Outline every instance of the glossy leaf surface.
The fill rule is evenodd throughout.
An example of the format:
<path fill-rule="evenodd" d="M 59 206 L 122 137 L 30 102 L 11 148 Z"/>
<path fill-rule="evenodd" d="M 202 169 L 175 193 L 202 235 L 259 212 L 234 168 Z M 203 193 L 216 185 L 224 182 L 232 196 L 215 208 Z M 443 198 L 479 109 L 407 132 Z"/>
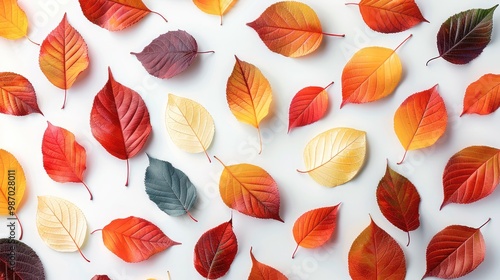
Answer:
<path fill-rule="evenodd" d="M 312 86 L 301 89 L 292 99 L 289 109 L 289 119 L 288 132 L 290 132 L 293 128 L 307 125 L 315 122 L 321 119 L 327 112 L 329 100 L 326 90 L 333 82 L 324 88 L 315 86 Z"/>
<path fill-rule="evenodd" d="M 19 74 L 8 72 L 0 72 L 0 113 L 19 116 L 27 115 L 33 113 L 38 113 L 42 114 L 38 106 L 35 90 L 29 80 Z"/>
<path fill-rule="evenodd" d="M 234 5 L 237 1 L 238 0 L 193 0 L 194 4 L 202 11 L 208 14 L 217 15 L 221 17 L 221 26 L 222 24 L 222 16 L 230 10 Z"/>
<path fill-rule="evenodd" d="M 500 107 L 500 75 L 496 74 L 486 74 L 474 82 L 469 85 L 466 90 L 463 103 L 463 110 L 462 114 L 474 114 L 485 115 L 490 114 L 495 111 Z"/>

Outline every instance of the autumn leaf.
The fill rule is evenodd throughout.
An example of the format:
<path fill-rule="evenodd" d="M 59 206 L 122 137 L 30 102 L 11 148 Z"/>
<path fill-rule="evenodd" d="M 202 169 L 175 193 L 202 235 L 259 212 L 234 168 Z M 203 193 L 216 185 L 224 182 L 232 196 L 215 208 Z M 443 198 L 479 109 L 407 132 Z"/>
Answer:
<path fill-rule="evenodd" d="M 334 187 L 345 183 L 351 180 L 359 171 L 364 163 L 366 152 L 366 132 L 348 128 L 333 128 L 318 135 L 308 142 L 304 150 L 304 161 L 306 171 L 296 170 L 301 173 L 307 173 L 318 183 L 327 187 Z"/>
<path fill-rule="evenodd" d="M 45 39 L 41 45 L 39 60 L 40 69 L 51 83 L 57 87 L 65 90 L 65 95 L 62 110 L 65 107 L 67 91 L 74 83 L 79 75 L 88 68 L 89 64 L 88 49 L 83 37 L 69 24 L 65 13 L 63 18 L 59 24 Z"/>
<path fill-rule="evenodd" d="M 266 9 L 256 20 L 246 24 L 254 29 L 267 47 L 272 51 L 288 57 L 299 57 L 304 56 L 313 52 L 319 47 L 323 39 L 323 35 L 345 37 L 343 35 L 324 33 L 319 18 L 313 9 L 304 3 L 293 1 L 282 1 L 273 4 Z"/>
<path fill-rule="evenodd" d="M 194 265 L 199 274 L 207 279 L 216 279 L 225 275 L 229 270 L 238 250 L 237 239 L 233 231 L 232 224 L 232 220 L 231 220 L 209 230 L 202 235 L 197 242 L 194 249 Z"/>
<path fill-rule="evenodd" d="M 0 241 L 0 275 L 5 278 L 0 278 L 6 280 L 21 280 L 25 279 L 36 280 L 45 280 L 45 272 L 41 260 L 35 251 L 30 247 L 24 243 L 15 239 L 3 238 Z M 14 255 L 14 266 L 12 261 Z"/>
<path fill-rule="evenodd" d="M 490 42 L 493 25 L 493 14 L 498 4 L 489 9 L 470 9 L 454 15 L 448 18 L 441 26 L 437 35 L 437 44 L 439 56 L 430 59 L 426 64 L 435 59 L 442 58 L 454 64 L 464 64 L 468 63 L 480 55 L 484 49 Z"/>
<path fill-rule="evenodd" d="M 151 13 L 159 15 L 163 20 L 167 21 L 162 15 L 147 8 L 141 0 L 96 0 L 92 1 L 84 0 L 79 0 L 80 6 L 85 17 L 91 22 L 110 31 L 118 31 L 129 27 L 135 24 Z"/>
<path fill-rule="evenodd" d="M 288 278 L 280 272 L 274 268 L 260 262 L 255 258 L 252 252 L 252 247 L 250 250 L 250 254 L 252 262 L 252 267 L 249 275 L 248 280 L 288 280 Z"/>
<path fill-rule="evenodd" d="M 3 0 L 0 4 L 0 36 L 8 39 L 13 40 L 19 39 L 27 36 L 28 24 L 28 19 L 24 11 L 20 7 L 17 2 L 17 0 Z"/>
<path fill-rule="evenodd" d="M 341 109 L 345 104 L 352 103 L 364 103 L 376 101 L 389 95 L 393 92 L 399 83 L 402 75 L 402 65 L 398 55 L 396 53 L 397 49 L 413 35 L 410 35 L 394 50 L 382 47 L 367 47 L 362 49 L 355 53 L 345 66 L 342 73 L 342 93 L 343 99 Z"/>
<path fill-rule="evenodd" d="M 427 266 L 426 271 L 422 279 L 426 277 L 437 277 L 445 279 L 451 279 L 461 277 L 473 271 L 484 261 L 485 255 L 485 243 L 480 229 L 492 219 L 490 219 L 478 228 L 473 228 L 460 225 L 452 225 L 445 228 L 434 236 L 428 244 L 426 252 L 426 260 Z"/>
<path fill-rule="evenodd" d="M 496 74 L 486 74 L 474 82 L 469 85 L 466 90 L 463 103 L 463 111 L 461 115 L 468 114 L 474 114 L 485 115 L 490 114 L 495 111 L 500 107 L 500 75 Z"/>
<path fill-rule="evenodd" d="M 353 280 L 377 279 L 394 280 L 401 280 L 405 279 L 406 273 L 406 263 L 404 254 L 400 246 L 393 238 L 371 220 L 370 225 L 364 230 L 360 234 L 354 241 L 350 249 L 348 257 L 349 274 Z"/>
<path fill-rule="evenodd" d="M 394 129 L 399 140 L 405 150 L 405 154 L 399 164 L 403 162 L 408 150 L 414 150 L 428 147 L 434 144 L 445 132 L 448 118 L 445 104 L 437 89 L 437 84 L 435 86 L 427 90 L 413 94 L 403 101 L 397 110 L 394 116 Z"/>
<path fill-rule="evenodd" d="M 422 15 L 420 10 L 414 0 L 361 0 L 359 4 L 353 3 L 346 3 L 346 5 L 358 5 L 363 19 L 364 21 L 372 30 L 383 33 L 395 33 L 405 31 L 422 22 L 428 22 Z"/>
<path fill-rule="evenodd" d="M 500 183 L 500 150 L 498 149 L 486 146 L 471 146 L 461 150 L 452 156 L 445 167 L 443 174 L 443 185 L 444 197 L 441 209 L 446 205 L 450 203 L 471 203 L 486 197 L 492 193 Z"/>
<path fill-rule="evenodd" d="M 220 23 L 222 26 L 222 16 L 230 10 L 234 5 L 237 1 L 238 0 L 193 0 L 194 4 L 202 11 L 208 14 L 221 16 L 220 17 Z"/>
<path fill-rule="evenodd" d="M 29 80 L 23 76 L 15 73 L 7 72 L 0 72 L 0 113 L 18 116 L 24 116 L 33 113 L 39 113 L 43 115 L 38 106 L 35 90 Z"/>
<path fill-rule="evenodd" d="M 90 126 L 93 135 L 100 144 L 112 155 L 127 162 L 127 177 L 125 185 L 128 186 L 129 168 L 129 159 L 138 154 L 145 144 L 152 130 L 149 113 L 146 105 L 139 94 L 133 90 L 121 84 L 115 80 L 109 68 L 108 67 L 109 77 L 107 82 L 94 98 L 90 119 Z"/>
<path fill-rule="evenodd" d="M 220 177 L 219 186 L 220 195 L 222 199 L 227 206 L 244 214 L 253 217 L 264 219 L 274 219 L 283 222 L 279 215 L 280 205 L 280 196 L 277 184 L 273 178 L 263 169 L 257 166 L 249 164 L 239 164 L 226 166 L 219 158 L 214 157 L 225 167 Z"/>
<path fill-rule="evenodd" d="M 148 155 L 150 164 L 146 169 L 145 180 L 146 192 L 151 200 L 163 211 L 169 215 L 174 216 L 179 216 L 187 214 L 195 221 L 197 221 L 190 215 L 189 211 L 196 201 L 197 197 L 196 189 L 185 173 L 178 169 L 173 167 L 171 163 L 154 158 Z"/>
<path fill-rule="evenodd" d="M 151 222 L 139 217 L 130 216 L 122 219 L 116 219 L 112 221 L 101 230 L 104 245 L 117 256 L 126 262 L 133 263 L 140 262 L 148 259 L 154 255 L 180 243 L 172 240 L 162 232 L 163 231 Z M 99 231 L 95 229 L 92 233 Z"/>
<path fill-rule="evenodd" d="M 337 223 L 337 215 L 340 204 L 334 206 L 318 208 L 306 212 L 299 217 L 294 224 L 293 229 L 293 235 L 296 242 L 297 246 L 291 257 L 294 258 L 296 252 L 299 246 L 306 248 L 316 248 L 322 246 L 331 238 L 335 231 Z"/>
<path fill-rule="evenodd" d="M 410 236 L 409 232 L 417 229 L 420 225 L 419 209 L 421 198 L 415 186 L 406 178 L 389 167 L 388 163 L 385 174 L 380 181 L 376 191 L 377 203 L 383 215 L 394 225 L 408 234 L 408 246 L 410 242 Z"/>
<path fill-rule="evenodd" d="M 200 104 L 190 99 L 169 94 L 166 112 L 166 126 L 170 137 L 174 144 L 184 151 L 192 153 L 197 153 L 204 152 L 210 163 L 211 161 L 207 151 L 213 139 L 215 132 L 215 125 L 212 117 L 208 111 Z"/>
<path fill-rule="evenodd" d="M 16 212 L 20 209 L 26 188 L 26 179 L 24 171 L 22 167 L 15 157 L 10 153 L 0 148 L 0 215 L 15 217 L 19 223 L 20 234 L 19 239 L 20 241 L 23 236 L 23 230 L 22 225 Z"/>
<path fill-rule="evenodd" d="M 323 88 L 315 86 L 312 86 L 301 89 L 292 99 L 289 109 L 289 119 L 288 132 L 290 132 L 293 128 L 307 125 L 315 122 L 321 119 L 326 113 L 328 106 L 328 96 L 326 89 L 333 84 L 333 82 Z"/>
<path fill-rule="evenodd" d="M 90 279 L 92 280 L 112 280 L 106 275 L 95 275 L 95 276 Z"/>
<path fill-rule="evenodd" d="M 268 81 L 258 68 L 251 64 L 241 60 L 235 56 L 236 62 L 232 72 L 227 82 L 226 91 L 227 102 L 231 111 L 236 118 L 241 122 L 249 124 L 257 128 L 259 136 L 260 148 L 259 154 L 262 150 L 262 139 L 260 131 L 260 123 L 268 114 L 270 105 L 272 101 L 272 92 L 271 87 Z"/>
<path fill-rule="evenodd" d="M 52 249 L 61 252 L 71 252 L 78 251 L 87 262 L 91 262 L 83 254 L 81 248 L 84 243 L 87 236 L 87 221 L 82 211 L 74 204 L 64 199 L 50 196 L 38 196 L 38 205 L 36 217 L 36 223 L 39 235 L 44 242 Z"/>

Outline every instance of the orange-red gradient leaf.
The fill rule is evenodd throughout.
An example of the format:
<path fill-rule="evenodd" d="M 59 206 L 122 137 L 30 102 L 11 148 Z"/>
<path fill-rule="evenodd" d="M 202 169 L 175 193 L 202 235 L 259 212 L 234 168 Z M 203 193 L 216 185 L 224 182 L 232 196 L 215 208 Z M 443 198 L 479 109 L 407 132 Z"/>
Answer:
<path fill-rule="evenodd" d="M 249 275 L 248 280 L 288 280 L 288 278 L 279 271 L 272 267 L 262 263 L 257 260 L 254 256 L 251 247 L 250 252 L 250 254 L 252 262 L 252 266 L 251 271 Z"/>
<path fill-rule="evenodd" d="M 209 230 L 202 235 L 197 242 L 194 249 L 194 265 L 199 274 L 207 279 L 216 279 L 225 275 L 229 270 L 238 250 L 238 245 L 236 236 L 233 231 L 232 220 L 231 220 Z"/>
<path fill-rule="evenodd" d="M 216 15 L 220 16 L 221 24 L 222 26 L 222 16 L 230 10 L 236 2 L 238 0 L 193 0 L 194 4 L 202 11 L 208 14 Z"/>
<path fill-rule="evenodd" d="M 463 103 L 463 110 L 462 114 L 474 114 L 485 115 L 490 114 L 495 111 L 500 107 L 500 75 L 496 74 L 486 74 L 474 82 L 469 85 L 466 90 Z"/>
<path fill-rule="evenodd" d="M 153 255 L 163 251 L 175 245 L 181 244 L 174 241 L 164 234 L 162 230 L 152 223 L 144 219 L 137 217 L 131 216 L 123 219 L 116 219 L 112 221 L 102 229 L 102 236 L 104 245 L 112 252 L 126 262 L 132 263 L 139 262 L 149 259 Z"/>
<path fill-rule="evenodd" d="M 43 165 L 50 178 L 57 182 L 64 183 L 68 182 L 81 183 L 86 187 L 90 195 L 90 199 L 92 199 L 92 194 L 83 180 L 83 174 L 86 168 L 86 150 L 77 142 L 76 142 L 74 134 L 67 130 L 53 125 L 49 122 L 42 139 L 42 143 Z"/>
<path fill-rule="evenodd" d="M 41 46 L 39 58 L 39 62 L 41 70 L 50 82 L 57 87 L 65 90 L 65 95 L 62 108 L 64 108 L 66 100 L 66 90 L 70 88 L 74 83 L 79 75 L 89 66 L 88 48 L 82 36 L 69 24 L 66 13 L 58 26 L 46 37 Z"/>
<path fill-rule="evenodd" d="M 293 235 L 297 245 L 292 257 L 293 258 L 299 246 L 306 248 L 316 248 L 322 246 L 331 238 L 335 231 L 337 222 L 337 215 L 340 204 L 328 207 L 324 207 L 311 210 L 301 215 L 296 221 L 293 227 Z"/>
<path fill-rule="evenodd" d="M 456 203 L 465 204 L 474 202 L 491 194 L 496 188 L 500 181 L 500 149 L 484 146 L 472 146 L 463 149 L 450 158 L 444 170 L 443 179 L 444 199 L 441 208 L 450 203 Z"/>
<path fill-rule="evenodd" d="M 328 94 L 326 90 L 333 82 L 323 88 L 323 87 L 312 86 L 301 89 L 293 98 L 289 108 L 289 121 L 288 132 L 290 132 L 293 128 L 307 125 L 315 122 L 321 119 L 325 115 L 328 108 Z"/>
<path fill-rule="evenodd" d="M 429 89 L 409 96 L 400 106 L 397 110 L 394 116 L 394 129 L 399 140 L 406 151 L 400 163 L 402 163 L 408 150 L 414 150 L 428 147 L 434 144 L 444 133 L 446 129 L 448 116 L 445 104 L 437 89 L 437 85 Z"/>
<path fill-rule="evenodd" d="M 392 237 L 379 227 L 371 220 L 370 224 L 354 241 L 350 249 L 348 257 L 349 274 L 353 280 L 379 279 L 390 280 L 404 280 L 406 273 L 406 263 L 404 254 L 400 246 Z"/>
<path fill-rule="evenodd" d="M 386 173 L 379 183 L 376 191 L 377 203 L 383 215 L 394 225 L 398 228 L 408 233 L 408 246 L 410 242 L 409 232 L 415 230 L 420 226 L 419 209 L 421 198 L 415 186 L 405 177 L 390 168 L 387 163 Z"/>
<path fill-rule="evenodd" d="M 274 219 L 283 222 L 279 215 L 280 205 L 280 196 L 277 184 L 273 178 L 263 169 L 257 166 L 249 164 L 239 164 L 226 166 L 217 158 L 225 167 L 220 177 L 219 188 L 220 194 L 222 199 L 227 206 L 244 214 L 254 217 L 264 219 Z"/>
<path fill-rule="evenodd" d="M 38 113 L 42 114 L 38 106 L 35 90 L 29 80 L 19 74 L 8 72 L 0 72 L 0 113 L 18 116 L 24 116 L 33 113 Z"/>
<path fill-rule="evenodd" d="M 473 271 L 484 261 L 486 248 L 483 236 L 480 230 L 489 220 L 479 228 L 473 228 L 461 225 L 452 225 L 445 228 L 434 236 L 428 244 L 426 252 L 426 263 L 427 269 L 422 279 L 426 277 L 436 277 L 444 279 L 451 279 L 461 277 Z"/>
<path fill-rule="evenodd" d="M 328 34 L 323 32 L 319 18 L 313 9 L 304 3 L 293 1 L 283 1 L 275 3 L 270 6 L 254 21 L 247 24 L 256 31 L 261 39 L 270 50 L 288 57 L 299 57 L 304 56 L 313 52 L 320 46 L 324 35 L 339 36 L 345 35 Z"/>

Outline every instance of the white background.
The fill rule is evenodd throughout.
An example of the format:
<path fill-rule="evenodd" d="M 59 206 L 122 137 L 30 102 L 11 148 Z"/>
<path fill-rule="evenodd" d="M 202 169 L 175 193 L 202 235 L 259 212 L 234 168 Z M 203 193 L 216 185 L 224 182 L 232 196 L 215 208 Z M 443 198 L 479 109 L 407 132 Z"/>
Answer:
<path fill-rule="evenodd" d="M 357 6 L 346 6 L 339 0 L 303 0 L 317 12 L 325 32 L 346 34 L 345 38 L 325 37 L 321 46 L 314 54 L 298 59 L 288 58 L 269 51 L 254 30 L 245 25 L 257 18 L 273 1 L 240 1 L 226 14 L 220 27 L 218 17 L 203 13 L 189 0 L 144 1 L 149 8 L 164 15 L 169 23 L 152 13 L 132 27 L 120 32 L 110 32 L 91 23 L 85 18 L 76 0 L 18 0 L 29 17 L 29 37 L 40 44 L 67 12 L 69 21 L 83 36 L 89 46 L 90 66 L 69 91 L 66 108 L 61 110 L 63 91 L 50 84 L 38 67 L 39 47 L 24 39 L 13 41 L 0 38 L 0 71 L 16 72 L 28 78 L 35 87 L 40 107 L 46 117 L 36 114 L 23 117 L 0 115 L 0 147 L 15 155 L 27 175 L 28 189 L 18 214 L 24 226 L 24 242 L 35 250 L 44 264 L 47 279 L 89 279 L 96 274 L 106 274 L 117 280 L 156 278 L 166 279 L 169 270 L 173 280 L 203 279 L 193 267 L 193 247 L 202 233 L 230 219 L 231 211 L 222 201 L 218 192 L 218 182 L 222 167 L 216 160 L 209 164 L 204 154 L 187 154 L 172 144 L 164 124 L 164 113 L 169 93 L 193 99 L 203 105 L 214 117 L 217 135 L 207 153 L 220 157 L 226 164 L 249 163 L 260 166 L 269 172 L 278 183 L 281 199 L 281 216 L 285 222 L 255 219 L 233 211 L 233 223 L 238 242 L 238 252 L 229 272 L 223 279 L 246 279 L 251 269 L 249 252 L 251 245 L 257 259 L 280 270 L 291 279 L 349 279 L 347 257 L 352 242 L 369 223 L 371 215 L 376 223 L 398 241 L 406 255 L 407 279 L 420 279 L 425 271 L 425 249 L 432 236 L 448 225 L 457 224 L 477 227 L 491 217 L 492 221 L 482 229 L 486 244 L 486 259 L 476 270 L 462 279 L 495 279 L 500 273 L 500 219 L 500 191 L 471 205 L 449 205 L 438 211 L 443 199 L 442 173 L 448 159 L 462 148 L 473 145 L 500 147 L 500 112 L 485 116 L 470 115 L 459 117 L 466 87 L 485 73 L 500 73 L 500 15 L 495 12 L 492 41 L 478 58 L 463 67 L 438 59 L 425 66 L 426 60 L 437 55 L 436 34 L 442 22 L 455 13 L 472 8 L 490 8 L 499 1 L 416 1 L 428 21 L 402 33 L 386 35 L 371 31 L 362 20 Z M 53 252 L 39 237 L 35 221 L 38 196 L 57 196 L 71 201 L 85 213 L 90 231 L 101 228 L 114 219 L 133 215 L 152 221 L 174 240 L 182 243 L 139 263 L 127 264 L 104 247 L 100 233 L 89 235 L 82 249 L 91 262 L 87 263 L 78 253 Z M 94 97 L 108 79 L 108 65 L 117 81 L 139 92 L 148 106 L 154 131 L 143 152 L 131 160 L 130 186 L 125 188 L 125 162 L 110 156 L 90 133 L 89 116 Z M 307 142 L 318 134 L 334 127 L 350 127 L 367 132 L 368 152 L 364 168 L 350 183 L 331 189 L 320 186 L 307 175 L 294 171 L 304 167 L 302 153 Z M 358 49 L 369 46 L 395 47 L 410 34 L 415 35 L 397 51 L 404 67 L 402 80 L 393 95 L 374 103 L 358 105 L 350 104 L 341 109 L 341 73 L 344 65 Z M 439 83 L 439 90 L 445 101 L 449 115 L 449 125 L 444 137 L 432 147 L 418 151 L 410 151 L 404 164 L 396 167 L 404 152 L 393 130 L 393 114 L 406 96 L 429 88 Z M 258 155 L 257 133 L 254 128 L 238 122 L 229 110 L 225 95 L 225 86 L 234 64 L 234 55 L 259 67 L 271 83 L 273 90 L 272 112 L 262 124 L 264 144 L 262 155 Z M 200 222 L 196 223 L 186 217 L 170 217 L 158 209 L 144 191 L 144 174 L 148 161 L 145 152 L 160 159 L 169 161 L 188 175 L 197 188 L 199 199 L 192 213 Z M 53 182 L 47 175 L 42 164 L 41 142 L 47 121 L 72 131 L 87 151 L 87 168 L 84 178 L 94 195 L 94 201 L 89 201 L 87 192 L 81 184 Z M 177 29 L 185 30 L 197 39 L 200 51 L 215 50 L 214 54 L 201 54 L 186 72 L 169 80 L 161 80 L 149 75 L 131 52 L 139 52 L 158 35 Z M 389 223 L 380 212 L 375 199 L 375 190 L 385 171 L 387 158 L 392 167 L 413 182 L 421 195 L 421 226 L 411 233 L 411 245 L 406 247 L 406 234 Z M 295 245 L 292 233 L 293 222 L 303 213 L 315 208 L 341 203 L 337 232 L 330 242 L 320 249 L 299 249 L 295 259 L 290 259 Z M 314 124 L 287 132 L 289 104 L 294 94 L 305 86 L 325 86 L 332 81 L 336 83 L 329 88 L 330 108 L 325 118 Z M 0 234 L 7 236 L 6 227 L 0 226 Z"/>

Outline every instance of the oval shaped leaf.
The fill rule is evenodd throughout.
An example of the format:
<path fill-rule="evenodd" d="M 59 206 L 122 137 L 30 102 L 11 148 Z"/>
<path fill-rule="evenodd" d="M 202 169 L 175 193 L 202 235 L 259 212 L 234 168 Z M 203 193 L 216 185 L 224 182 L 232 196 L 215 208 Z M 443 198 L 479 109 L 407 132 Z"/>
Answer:
<path fill-rule="evenodd" d="M 293 229 L 293 235 L 296 242 L 297 246 L 292 256 L 293 259 L 299 246 L 306 248 L 316 248 L 325 244 L 332 236 L 335 231 L 337 222 L 337 215 L 340 204 L 328 207 L 324 207 L 311 210 L 301 215 L 294 224 Z"/>
<path fill-rule="evenodd" d="M 38 113 L 42 114 L 38 106 L 35 90 L 30 82 L 24 77 L 18 74 L 9 72 L 0 72 L 0 113 L 18 116 L 22 116 L 34 113 Z"/>
<path fill-rule="evenodd" d="M 215 131 L 215 125 L 212 117 L 208 111 L 200 104 L 190 99 L 169 94 L 166 112 L 166 126 L 170 137 L 174 144 L 184 151 L 192 153 L 197 153 L 204 152 L 211 163 L 211 161 L 207 151 L 213 139 Z"/>
<path fill-rule="evenodd" d="M 486 74 L 474 82 L 469 85 L 466 90 L 463 103 L 463 111 L 461 115 L 468 114 L 474 114 L 485 115 L 490 114 L 495 111 L 500 107 L 500 75 L 496 74 Z"/>
<path fill-rule="evenodd" d="M 234 116 L 241 122 L 249 124 L 257 128 L 259 134 L 260 146 L 260 152 L 262 149 L 262 141 L 260 133 L 260 123 L 268 114 L 270 105 L 272 101 L 272 92 L 271 87 L 268 81 L 258 68 L 251 64 L 240 60 L 235 56 L 236 62 L 232 72 L 227 82 L 226 91 L 226 96 L 229 107 Z"/>
<path fill-rule="evenodd" d="M 394 114 L 394 129 L 399 140 L 405 150 L 405 154 L 399 164 L 403 162 L 408 150 L 415 150 L 431 146 L 443 135 L 446 129 L 448 117 L 445 104 L 437 89 L 437 84 L 430 89 L 414 94 L 405 99 Z"/>
<path fill-rule="evenodd" d="M 0 11 L 0 36 L 9 39 L 13 40 L 21 38 L 26 37 L 27 33 L 28 25 L 28 19 L 24 11 L 20 7 L 17 2 L 17 0 L 3 0 L 1 4 Z"/>
<path fill-rule="evenodd" d="M 120 159 L 127 160 L 127 167 L 128 165 L 128 159 L 136 155 L 144 146 L 152 130 L 149 113 L 146 105 L 139 94 L 133 90 L 115 81 L 110 69 L 108 69 L 109 77 L 107 82 L 94 98 L 90 119 L 90 126 L 93 135 L 100 144 L 112 155 Z M 127 176 L 126 185 L 128 185 L 128 167 L 127 169 Z"/>
<path fill-rule="evenodd" d="M 366 152 L 366 132 L 348 128 L 333 128 L 318 135 L 308 142 L 304 150 L 304 160 L 306 171 L 298 171 L 302 173 L 307 173 L 318 183 L 327 187 L 334 187 L 345 183 L 351 180 L 359 171 L 362 167 L 364 163 Z"/>
<path fill-rule="evenodd" d="M 59 24 L 45 39 L 41 45 L 39 60 L 40 68 L 50 82 L 57 87 L 65 90 L 65 96 L 62 108 L 65 107 L 67 89 L 73 85 L 77 78 L 89 65 L 88 48 L 83 38 L 68 22 L 66 13 Z"/>
<path fill-rule="evenodd" d="M 301 89 L 292 99 L 289 109 L 289 121 L 288 132 L 290 132 L 293 128 L 307 125 L 315 122 L 321 119 L 326 113 L 328 106 L 328 96 L 326 89 L 333 84 L 333 82 L 323 88 L 315 86 L 312 86 Z"/>
<path fill-rule="evenodd" d="M 490 195 L 498 185 L 500 181 L 500 149 L 484 146 L 472 146 L 463 149 L 450 158 L 444 170 L 443 177 L 443 181 L 444 199 L 441 208 L 450 203 L 471 203 Z"/>
<path fill-rule="evenodd" d="M 388 234 L 382 229 L 376 225 L 372 219 L 370 225 L 364 230 L 360 234 L 354 241 L 350 249 L 348 257 L 349 274 L 353 280 L 378 279 L 382 279 L 401 280 L 405 279 L 406 273 L 406 263 L 404 254 L 398 243 Z"/>
<path fill-rule="evenodd" d="M 220 22 L 222 26 L 222 16 L 230 10 L 236 2 L 236 0 L 193 0 L 194 4 L 202 11 L 208 14 L 216 15 L 220 16 Z"/>
<path fill-rule="evenodd" d="M 148 155 L 149 161 L 150 163 L 146 170 L 145 179 L 146 191 L 150 199 L 163 211 L 169 215 L 174 216 L 180 216 L 186 214 L 190 215 L 189 211 L 197 199 L 196 189 L 187 176 L 180 170 L 172 166 L 172 164 L 166 161 L 159 160 Z"/>
<path fill-rule="evenodd" d="M 248 280 L 288 280 L 288 278 L 280 272 L 274 268 L 260 262 L 255 258 L 252 252 L 252 247 L 250 250 L 250 254 L 252 262 L 252 267 L 249 275 Z"/>
<path fill-rule="evenodd" d="M 144 219 L 137 217 L 131 216 L 123 219 L 116 219 L 112 221 L 102 229 L 102 236 L 104 245 L 112 252 L 126 262 L 132 263 L 139 262 L 146 260 L 155 254 L 163 251 L 175 245 L 181 244 L 174 241 L 164 234 L 162 230 L 152 223 Z"/>
<path fill-rule="evenodd" d="M 112 280 L 106 275 L 95 275 L 95 276 L 90 279 L 92 280 Z"/>
<path fill-rule="evenodd" d="M 239 164 L 227 166 L 217 158 L 225 168 L 220 176 L 219 187 L 220 195 L 225 204 L 229 207 L 242 213 L 253 217 L 265 219 L 274 219 L 283 222 L 279 215 L 280 205 L 280 196 L 277 184 L 273 178 L 263 169 L 257 166 L 249 164 Z"/>
<path fill-rule="evenodd" d="M 88 262 L 90 262 L 83 254 L 81 248 L 84 243 L 87 236 L 87 221 L 82 211 L 72 203 L 64 199 L 50 196 L 38 196 L 38 203 L 36 221 L 38 232 L 43 241 L 52 249 L 61 252 L 70 252 L 79 251 L 82 257 Z"/>
<path fill-rule="evenodd" d="M 202 235 L 197 242 L 194 249 L 194 265 L 199 274 L 207 279 L 216 279 L 225 275 L 229 270 L 238 250 L 237 239 L 233 231 L 232 224 L 232 220 L 231 220 L 209 230 Z"/>
<path fill-rule="evenodd" d="M 427 61 L 427 65 L 431 61 L 440 57 L 454 64 L 464 64 L 468 63 L 480 55 L 484 49 L 489 43 L 491 39 L 491 34 L 493 26 L 493 14 L 498 4 L 489 9 L 470 9 L 454 15 L 447 19 L 441 26 L 437 35 L 437 45 L 439 54 L 440 55 Z"/>
<path fill-rule="evenodd" d="M 43 265 L 39 257 L 32 248 L 20 241 L 8 238 L 2 238 L 0 241 L 0 276 L 4 276 L 0 279 L 33 280 L 45 280 L 45 275 Z"/>

